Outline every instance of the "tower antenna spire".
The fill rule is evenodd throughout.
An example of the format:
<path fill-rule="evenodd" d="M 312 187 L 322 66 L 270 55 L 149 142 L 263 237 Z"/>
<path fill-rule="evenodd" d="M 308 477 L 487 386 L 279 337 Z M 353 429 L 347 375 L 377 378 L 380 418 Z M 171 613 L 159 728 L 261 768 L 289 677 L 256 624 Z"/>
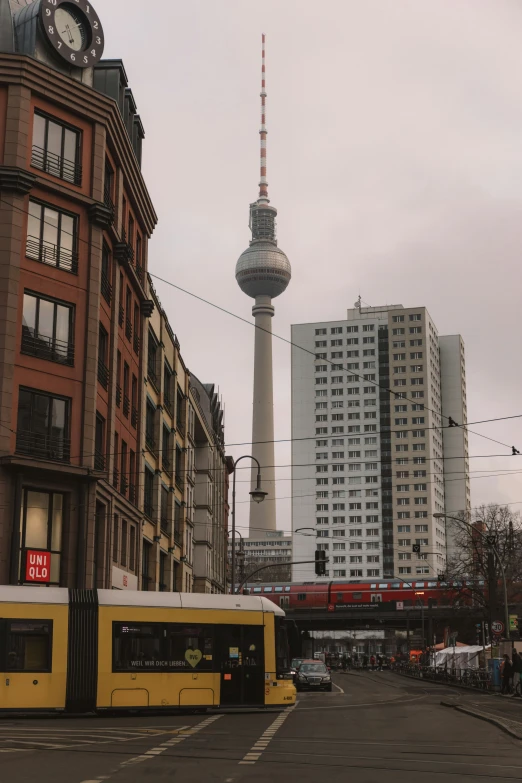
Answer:
<path fill-rule="evenodd" d="M 259 199 L 268 202 L 268 185 L 266 177 L 266 142 L 267 138 L 266 119 L 266 78 L 265 55 L 265 43 L 266 37 L 264 33 L 262 35 L 262 57 L 261 80 L 261 116 L 260 139 L 260 168 Z"/>

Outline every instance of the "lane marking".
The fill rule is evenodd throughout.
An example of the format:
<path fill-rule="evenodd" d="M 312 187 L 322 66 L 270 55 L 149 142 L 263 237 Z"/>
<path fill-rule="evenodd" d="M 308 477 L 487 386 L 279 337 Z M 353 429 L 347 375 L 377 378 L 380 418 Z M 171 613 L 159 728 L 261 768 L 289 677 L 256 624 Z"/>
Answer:
<path fill-rule="evenodd" d="M 346 692 L 339 686 L 335 683 L 331 683 L 333 684 L 335 688 L 337 688 L 340 693 L 343 694 Z"/>
<path fill-rule="evenodd" d="M 270 741 L 281 727 L 290 714 L 295 708 L 296 705 L 292 705 L 287 708 L 282 715 L 278 716 L 255 743 L 239 763 L 239 765 L 254 765 L 260 758 L 264 750 L 266 750 Z"/>
<path fill-rule="evenodd" d="M 192 727 L 186 727 L 176 730 L 177 736 L 172 739 L 165 742 L 160 746 L 151 749 L 144 754 L 135 757 L 121 763 L 118 767 L 122 768 L 149 760 L 167 751 L 168 749 L 177 745 L 186 739 L 193 736 L 210 725 L 223 716 L 222 714 L 209 717 Z"/>

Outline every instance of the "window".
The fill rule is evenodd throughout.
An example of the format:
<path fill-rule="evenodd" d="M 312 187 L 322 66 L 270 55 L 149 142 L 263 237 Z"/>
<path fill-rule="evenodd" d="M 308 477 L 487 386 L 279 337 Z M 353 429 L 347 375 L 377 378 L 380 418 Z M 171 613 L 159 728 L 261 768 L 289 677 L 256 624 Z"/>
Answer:
<path fill-rule="evenodd" d="M 341 328 L 343 327 L 331 327 L 331 334 L 342 334 L 343 329 Z"/>
<path fill-rule="evenodd" d="M 408 498 L 398 498 L 397 501 L 397 505 L 409 505 L 410 503 L 410 499 Z"/>
<path fill-rule="evenodd" d="M 416 444 L 413 444 L 413 451 L 421 451 L 425 450 L 425 443 L 420 443 Z"/>
<path fill-rule="evenodd" d="M 317 340 L 319 341 L 315 341 L 315 346 L 316 348 L 327 347 L 327 341 L 325 340 Z"/>
<path fill-rule="evenodd" d="M 364 349 L 363 352 L 363 356 L 375 356 L 375 349 Z"/>
<path fill-rule="evenodd" d="M 392 322 L 397 323 L 404 322 L 405 318 L 405 316 L 403 315 L 396 315 L 392 316 Z"/>
<path fill-rule="evenodd" d="M 26 256 L 31 259 L 77 274 L 78 268 L 77 239 L 77 218 L 66 213 L 34 201 L 30 200 L 28 222 L 26 248 Z"/>
<path fill-rule="evenodd" d="M 105 243 L 103 243 L 102 252 L 101 279 L 101 292 L 108 304 L 111 305 L 112 293 L 112 286 L 110 282 L 111 276 L 111 261 L 109 249 Z"/>
<path fill-rule="evenodd" d="M 351 570 L 350 571 L 350 577 L 354 578 L 363 576 L 363 570 L 361 569 L 353 569 Z"/>
<path fill-rule="evenodd" d="M 342 396 L 344 391 L 343 388 L 337 388 L 331 390 L 331 395 L 334 396 Z M 348 392 L 350 391 L 349 389 Z"/>
<path fill-rule="evenodd" d="M 405 333 L 405 329 L 403 328 L 395 328 L 391 331 L 394 336 L 398 336 L 406 334 Z"/>
<path fill-rule="evenodd" d="M 411 365 L 410 369 L 412 373 L 424 372 L 423 371 L 423 365 Z"/>
<path fill-rule="evenodd" d="M 70 305 L 29 292 L 24 292 L 23 304 L 22 335 L 21 352 L 27 354 L 51 361 L 72 366 L 74 362 L 73 321 L 74 307 Z"/>
<path fill-rule="evenodd" d="M 358 338 L 347 338 L 347 345 L 358 345 L 359 341 Z"/>
<path fill-rule="evenodd" d="M 393 368 L 394 375 L 395 374 L 402 374 L 406 373 L 406 366 L 404 365 L 399 365 Z"/>
<path fill-rule="evenodd" d="M 316 402 L 315 405 L 315 409 L 318 410 L 322 410 L 327 409 L 328 405 L 328 403 L 326 402 Z"/>
<path fill-rule="evenodd" d="M 5 620 L 5 626 L 6 648 L 8 652 L 6 656 L 6 671 L 41 672 L 52 672 L 52 621 L 30 620 Z"/>
<path fill-rule="evenodd" d="M 53 396 L 26 388 L 20 388 L 18 406 L 16 452 L 46 459 L 66 462 L 70 461 L 69 417 L 70 419 L 70 400 Z"/>
<path fill-rule="evenodd" d="M 421 511 L 415 511 L 415 518 L 419 519 L 420 518 L 427 518 L 428 516 L 428 512 L 425 510 Z"/>
<path fill-rule="evenodd" d="M 169 427 L 163 424 L 162 431 L 162 468 L 168 475 L 172 475 L 171 448 L 171 432 Z"/>
<path fill-rule="evenodd" d="M 410 358 L 411 360 L 415 360 L 422 359 L 423 357 L 423 352 L 411 352 L 410 354 Z"/>
<path fill-rule="evenodd" d="M 421 321 L 422 319 L 422 318 L 421 314 L 410 314 L 409 316 L 409 320 L 412 321 Z"/>
<path fill-rule="evenodd" d="M 429 574 L 429 566 L 417 566 L 416 569 L 416 574 Z"/>
<path fill-rule="evenodd" d="M 334 464 L 332 467 L 333 472 L 344 472 L 344 464 Z"/>
<path fill-rule="evenodd" d="M 357 333 L 359 330 L 358 325 L 350 325 L 352 326 L 347 326 L 347 333 Z"/>
<path fill-rule="evenodd" d="M 333 438 L 332 441 L 332 446 L 343 446 L 344 444 L 344 439 L 342 438 Z"/>
<path fill-rule="evenodd" d="M 380 556 L 378 555 L 367 555 L 366 559 L 367 563 L 379 563 L 380 561 Z"/>
<path fill-rule="evenodd" d="M 21 548 L 23 553 L 27 550 L 39 550 L 51 552 L 51 561 L 50 584 L 59 585 L 60 581 L 60 574 L 62 539 L 62 532 L 64 525 L 64 498 L 62 494 L 24 488 L 22 492 L 21 527 Z M 25 557 L 21 557 L 20 583 L 25 582 Z"/>
<path fill-rule="evenodd" d="M 370 344 L 375 343 L 375 337 L 373 336 L 365 336 L 367 337 L 363 337 L 363 344 Z"/>
<path fill-rule="evenodd" d="M 151 518 L 153 517 L 154 509 L 154 505 L 153 501 L 154 497 L 154 472 L 147 466 L 145 467 L 144 482 L 144 508 L 145 514 Z"/>
<path fill-rule="evenodd" d="M 334 556 L 333 560 L 334 564 L 341 564 L 346 563 L 346 556 L 341 556 Z"/>
<path fill-rule="evenodd" d="M 343 421 L 344 419 L 344 415 L 342 412 L 341 414 L 337 413 L 336 414 L 332 414 L 332 421 Z"/>
<path fill-rule="evenodd" d="M 422 333 L 422 328 L 420 327 L 410 327 L 409 329 L 409 333 L 412 334 L 418 334 Z"/>
<path fill-rule="evenodd" d="M 95 426 L 95 445 L 94 466 L 96 470 L 104 470 L 105 466 L 105 419 L 97 411 L 96 415 Z"/>
<path fill-rule="evenodd" d="M 410 511 L 399 511 L 397 514 L 398 519 L 409 519 L 410 517 Z"/>
<path fill-rule="evenodd" d="M 326 439 L 322 439 L 320 440 L 316 440 L 316 447 L 324 447 L 328 445 L 328 441 Z"/>
<path fill-rule="evenodd" d="M 331 379 L 331 383 L 335 384 L 338 383 L 343 383 L 343 376 L 332 376 Z"/>
<path fill-rule="evenodd" d="M 315 359 L 318 360 L 325 359 L 327 358 L 327 354 L 325 353 L 319 353 L 315 354 Z"/>
<path fill-rule="evenodd" d="M 315 372 L 326 372 L 328 368 L 328 366 L 326 365 L 320 364 L 322 365 L 316 365 L 315 368 Z"/>
<path fill-rule="evenodd" d="M 107 365 L 108 359 L 109 340 L 108 333 L 101 322 L 99 325 L 98 350 L 98 370 L 97 374 L 98 380 L 102 387 L 106 390 L 108 389 L 109 381 L 109 370 Z"/>
<path fill-rule="evenodd" d="M 411 553 L 401 552 L 399 552 L 398 555 L 398 560 L 404 561 L 406 560 L 407 561 L 411 560 Z"/>
<path fill-rule="evenodd" d="M 345 509 L 345 504 L 343 503 L 334 503 L 333 506 L 333 511 L 344 511 Z M 350 509 L 352 505 L 353 504 L 350 504 Z"/>
<path fill-rule="evenodd" d="M 349 532 L 349 536 L 352 537 L 362 537 L 362 529 L 354 528 L 356 529 L 351 529 Z M 339 532 L 345 532 L 343 531 L 336 531 Z"/>
<path fill-rule="evenodd" d="M 328 478 L 316 478 L 316 486 L 321 486 L 328 485 Z"/>
<path fill-rule="evenodd" d="M 148 339 L 147 371 L 147 377 L 158 391 L 157 363 L 158 355 L 158 342 L 153 332 L 149 328 Z"/>
<path fill-rule="evenodd" d="M 367 332 L 374 331 L 375 329 L 375 325 L 373 324 L 364 324 L 363 327 L 363 332 Z"/>
<path fill-rule="evenodd" d="M 316 504 L 316 512 L 322 512 L 330 510 L 328 504 Z"/>
<path fill-rule="evenodd" d="M 130 623 L 113 622 L 113 671 L 213 671 L 213 626 L 176 624 L 146 623 Z M 197 651 L 201 656 L 189 657 Z"/>
<path fill-rule="evenodd" d="M 401 361 L 406 360 L 406 353 L 396 353 L 394 354 L 393 355 L 393 360 L 396 361 Z"/>
<path fill-rule="evenodd" d="M 334 569 L 333 572 L 333 576 L 336 577 L 346 577 L 346 570 L 344 569 Z"/>
<path fill-rule="evenodd" d="M 121 475 L 120 490 L 123 495 L 126 495 L 127 491 L 128 483 L 127 456 L 127 444 L 122 438 L 121 442 L 120 453 L 120 461 Z"/>
<path fill-rule="evenodd" d="M 327 377 L 316 377 L 315 380 L 315 384 L 318 385 L 323 385 L 327 384 Z"/>
<path fill-rule="evenodd" d="M 362 550 L 362 542 L 350 542 L 349 547 L 350 551 L 353 551 Z M 339 545 L 341 546 L 345 546 L 344 543 L 343 545 Z M 360 532 L 362 531 L 357 531 Z"/>
<path fill-rule="evenodd" d="M 411 544 L 411 539 L 407 538 L 403 538 L 405 539 L 398 539 L 398 545 L 401 546 L 410 546 Z"/>
<path fill-rule="evenodd" d="M 399 567 L 399 575 L 410 574 L 411 574 L 411 567 Z"/>
<path fill-rule="evenodd" d="M 315 329 L 315 334 L 316 336 L 321 335 L 326 335 L 327 333 L 327 332 L 326 328 L 317 328 L 319 329 Z"/>
<path fill-rule="evenodd" d="M 155 421 L 156 409 L 151 400 L 147 397 L 146 408 L 146 418 L 145 439 L 147 447 L 154 452 L 156 447 L 155 434 Z"/>
<path fill-rule="evenodd" d="M 409 525 L 399 525 L 397 529 L 399 533 L 410 533 L 411 531 L 411 526 Z"/>
<path fill-rule="evenodd" d="M 162 485 L 160 495 L 160 524 L 161 530 L 165 535 L 170 536 L 169 507 L 169 491 L 166 486 Z"/>
<path fill-rule="evenodd" d="M 332 458 L 335 459 L 344 459 L 344 452 L 338 451 L 334 451 L 336 452 L 332 452 Z"/>
<path fill-rule="evenodd" d="M 415 505 L 427 505 L 427 497 L 415 497 L 414 501 Z"/>
<path fill-rule="evenodd" d="M 327 530 L 317 530 L 316 532 L 316 536 L 317 538 L 322 537 L 329 537 L 329 531 Z"/>
<path fill-rule="evenodd" d="M 422 390 L 420 391 L 413 391 L 411 392 L 411 396 L 413 399 L 417 399 L 425 397 L 424 396 L 424 391 Z"/>
<path fill-rule="evenodd" d="M 406 344 L 404 340 L 400 340 L 402 341 L 394 341 L 393 344 L 393 348 L 396 349 L 400 348 L 404 348 Z"/>
<path fill-rule="evenodd" d="M 346 354 L 347 358 L 357 358 L 359 355 L 359 351 L 357 350 L 348 350 Z"/>
<path fill-rule="evenodd" d="M 315 419 L 316 422 L 326 422 L 328 419 L 327 414 L 316 414 Z"/>
<path fill-rule="evenodd" d="M 363 558 L 362 555 L 352 555 L 354 556 L 350 556 L 350 563 L 355 564 L 361 563 L 363 562 Z"/>
<path fill-rule="evenodd" d="M 35 112 L 33 124 L 33 136 L 31 165 L 52 175 L 76 185 L 81 185 L 82 175 L 82 168 L 80 164 L 80 133 L 76 130 L 66 126 L 55 120 Z"/>
<path fill-rule="evenodd" d="M 397 491 L 400 492 L 409 492 L 410 486 L 409 484 L 398 484 L 396 488 Z"/>

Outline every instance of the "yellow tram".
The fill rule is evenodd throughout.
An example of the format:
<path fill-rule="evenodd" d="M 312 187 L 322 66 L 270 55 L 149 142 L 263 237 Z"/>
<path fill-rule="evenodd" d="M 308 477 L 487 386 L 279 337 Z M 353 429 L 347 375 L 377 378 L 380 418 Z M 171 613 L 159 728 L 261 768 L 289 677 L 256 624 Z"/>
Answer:
<path fill-rule="evenodd" d="M 291 679 L 287 679 L 288 659 L 283 610 L 266 598 L 237 595 L 213 595 L 189 593 L 164 593 L 13 586 L 1 586 L 0 591 L 0 711 L 54 710 L 76 713 L 107 710 L 202 708 L 230 706 L 284 707 L 295 703 L 296 695 Z"/>

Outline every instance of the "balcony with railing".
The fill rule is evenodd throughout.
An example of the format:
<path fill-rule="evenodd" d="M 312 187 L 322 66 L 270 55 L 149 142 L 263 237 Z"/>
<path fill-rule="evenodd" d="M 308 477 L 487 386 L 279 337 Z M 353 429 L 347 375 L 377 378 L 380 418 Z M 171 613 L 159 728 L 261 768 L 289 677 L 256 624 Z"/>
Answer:
<path fill-rule="evenodd" d="M 183 490 L 184 484 L 182 476 L 180 474 L 176 473 L 175 478 L 175 483 L 178 489 Z"/>
<path fill-rule="evenodd" d="M 98 360 L 98 371 L 97 376 L 99 382 L 106 391 L 108 389 L 109 379 L 109 369 L 105 364 L 101 356 Z"/>
<path fill-rule="evenodd" d="M 118 319 L 118 323 L 120 327 L 123 327 L 124 321 L 124 308 L 122 304 L 119 304 Z"/>
<path fill-rule="evenodd" d="M 182 542 L 181 522 L 178 520 L 175 521 L 174 530 L 174 540 L 177 545 L 181 546 Z"/>
<path fill-rule="evenodd" d="M 130 482 L 129 487 L 129 499 L 133 504 L 136 503 L 136 489 L 134 484 Z"/>
<path fill-rule="evenodd" d="M 130 400 L 128 396 L 124 394 L 123 405 L 123 413 L 125 417 L 129 417 L 130 404 Z"/>
<path fill-rule="evenodd" d="M 147 516 L 151 519 L 153 518 L 154 510 L 153 505 L 152 498 L 146 494 L 145 496 L 144 503 L 144 511 Z"/>
<path fill-rule="evenodd" d="M 110 283 L 108 278 L 105 273 L 101 273 L 101 292 L 106 301 L 109 305 L 111 304 L 112 294 L 112 287 Z"/>
<path fill-rule="evenodd" d="M 108 207 L 112 214 L 112 223 L 114 220 L 115 210 L 115 206 L 113 200 L 112 201 L 111 187 L 105 184 L 104 189 L 104 204 Z"/>
<path fill-rule="evenodd" d="M 165 408 L 172 418 L 173 414 L 173 401 L 171 397 L 164 393 L 163 402 L 163 404 Z"/>
<path fill-rule="evenodd" d="M 133 428 L 137 428 L 138 416 L 138 412 L 137 408 L 133 406 L 132 408 L 131 417 L 131 424 Z"/>
<path fill-rule="evenodd" d="M 133 341 L 133 348 L 136 355 L 139 355 L 140 347 L 140 340 L 138 335 L 135 330 Z"/>
<path fill-rule="evenodd" d="M 167 456 L 163 455 L 162 456 L 162 468 L 165 473 L 170 476 L 172 475 L 172 465 L 170 460 Z"/>
<path fill-rule="evenodd" d="M 99 450 L 95 450 L 94 461 L 94 466 L 95 470 L 104 471 L 105 469 L 105 456 Z"/>
<path fill-rule="evenodd" d="M 155 454 L 156 452 L 156 444 L 153 431 L 147 430 L 146 429 L 145 438 L 145 442 L 147 447 L 151 452 Z"/>
<path fill-rule="evenodd" d="M 82 168 L 80 164 L 68 160 L 56 154 L 35 145 L 32 148 L 31 165 L 47 173 L 71 183 L 80 186 L 82 181 Z"/>
<path fill-rule="evenodd" d="M 38 458 L 68 463 L 70 460 L 70 439 L 59 435 L 50 435 L 39 433 L 29 430 L 21 430 L 17 430 L 16 449 L 18 453 Z"/>
<path fill-rule="evenodd" d="M 125 496 L 127 493 L 128 485 L 128 481 L 126 476 L 122 473 L 121 477 L 120 486 L 120 490 L 121 494 Z"/>
<path fill-rule="evenodd" d="M 21 352 L 27 355 L 69 366 L 74 366 L 74 344 L 53 338 L 44 336 L 36 336 L 30 333 L 27 329 L 23 328 L 22 335 L 22 339 Z"/>
<path fill-rule="evenodd" d="M 159 391 L 158 384 L 158 378 L 154 361 L 149 361 L 147 365 L 147 377 L 150 381 L 156 390 Z"/>
<path fill-rule="evenodd" d="M 127 317 L 125 320 L 125 334 L 126 338 L 130 340 L 132 337 L 132 324 L 131 320 Z"/>
<path fill-rule="evenodd" d="M 32 236 L 28 236 L 26 242 L 26 257 L 44 264 L 55 267 L 74 274 L 78 274 L 78 253 L 74 251 Z"/>
<path fill-rule="evenodd" d="M 121 387 L 118 383 L 116 386 L 115 398 L 116 406 L 120 407 L 121 403 L 121 399 L 122 393 Z"/>
<path fill-rule="evenodd" d="M 170 538 L 170 524 L 168 519 L 165 515 L 160 518 L 160 525 L 161 533 L 166 536 Z"/>
<path fill-rule="evenodd" d="M 114 466 L 113 473 L 113 484 L 114 488 L 118 489 L 119 483 L 119 474 L 118 469 Z"/>

